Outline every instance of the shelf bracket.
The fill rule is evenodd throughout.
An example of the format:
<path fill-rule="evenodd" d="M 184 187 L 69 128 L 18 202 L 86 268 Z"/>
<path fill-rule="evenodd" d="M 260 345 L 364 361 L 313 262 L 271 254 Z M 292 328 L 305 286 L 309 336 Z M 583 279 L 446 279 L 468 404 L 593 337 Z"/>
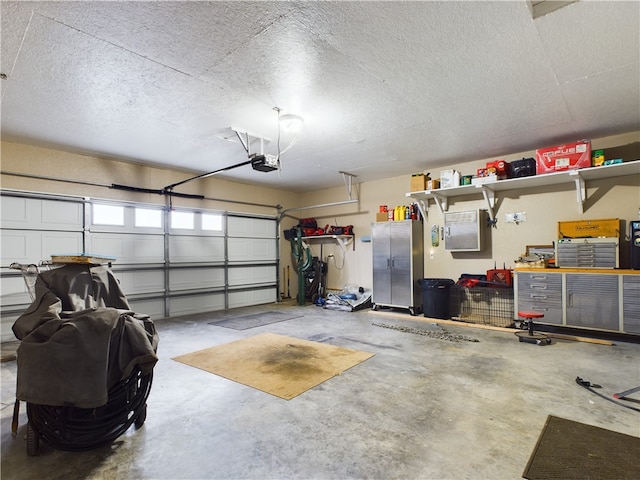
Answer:
<path fill-rule="evenodd" d="M 343 176 L 343 180 L 347 189 L 349 200 L 352 200 L 352 194 L 353 178 L 357 178 L 357 175 L 351 174 L 347 172 L 341 171 L 338 172 Z"/>
<path fill-rule="evenodd" d="M 343 257 L 343 259 L 345 254 L 346 256 L 346 248 L 349 241 L 353 241 L 353 237 L 351 237 L 346 243 L 342 237 L 334 237 L 339 246 L 342 251 Z M 355 242 L 353 246 L 355 250 Z"/>
<path fill-rule="evenodd" d="M 422 199 L 423 198 L 418 198 L 417 200 L 416 198 L 416 203 L 421 214 L 423 219 L 427 219 L 428 217 L 428 209 L 429 211 L 428 204 L 428 200 Z"/>
<path fill-rule="evenodd" d="M 484 199 L 487 204 L 487 208 L 490 219 L 492 221 L 494 220 L 494 216 L 495 198 L 495 192 L 483 185 L 480 185 Z"/>
<path fill-rule="evenodd" d="M 310 240 L 319 240 L 322 248 L 323 241 L 328 240 L 334 240 L 342 251 L 343 255 L 345 255 L 348 247 L 350 244 L 355 252 L 355 243 L 353 235 L 346 236 L 334 235 L 320 235 L 318 236 L 306 237 L 302 237 L 301 241 L 302 245 L 305 249 L 310 249 L 311 244 Z"/>
<path fill-rule="evenodd" d="M 447 211 L 448 207 L 447 197 L 446 196 L 442 196 L 432 192 L 432 195 L 441 212 L 443 213 Z"/>
<path fill-rule="evenodd" d="M 570 175 L 575 177 L 574 179 L 577 197 L 578 211 L 580 214 L 584 213 L 584 204 L 586 197 L 586 187 L 584 179 L 577 170 L 573 170 L 575 171 L 570 171 Z"/>

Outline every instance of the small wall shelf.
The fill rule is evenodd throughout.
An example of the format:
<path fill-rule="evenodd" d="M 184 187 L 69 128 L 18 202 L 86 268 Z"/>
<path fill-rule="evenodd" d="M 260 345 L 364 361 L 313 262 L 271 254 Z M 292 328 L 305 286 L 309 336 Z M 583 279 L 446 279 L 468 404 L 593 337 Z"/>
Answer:
<path fill-rule="evenodd" d="M 348 246 L 351 245 L 353 251 L 355 248 L 354 235 L 319 235 L 315 236 L 308 236 L 302 237 L 303 246 L 307 247 L 311 244 L 317 243 L 321 244 L 332 243 L 337 243 L 344 255 Z"/>
<path fill-rule="evenodd" d="M 579 213 L 583 213 L 584 202 L 586 198 L 586 181 L 627 175 L 640 174 L 640 159 L 628 162 L 589 168 L 551 173 L 525 177 L 507 179 L 485 184 L 459 186 L 441 189 L 412 192 L 406 193 L 406 197 L 416 200 L 424 218 L 427 218 L 428 208 L 428 200 L 433 199 L 443 213 L 447 211 L 450 197 L 455 197 L 482 194 L 486 203 L 490 218 L 494 220 L 495 192 L 562 184 L 574 184 L 576 189 L 578 209 Z"/>

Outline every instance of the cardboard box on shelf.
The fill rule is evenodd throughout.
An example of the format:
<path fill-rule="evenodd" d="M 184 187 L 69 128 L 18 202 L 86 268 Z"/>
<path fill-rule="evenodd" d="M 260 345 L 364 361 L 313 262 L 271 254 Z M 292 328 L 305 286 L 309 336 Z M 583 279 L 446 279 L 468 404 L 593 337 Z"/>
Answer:
<path fill-rule="evenodd" d="M 381 222 L 388 221 L 388 212 L 380 212 L 376 213 L 376 222 Z"/>
<path fill-rule="evenodd" d="M 429 179 L 429 177 L 422 173 L 412 174 L 411 178 L 410 191 L 413 192 L 418 191 L 422 191 L 426 190 L 426 183 Z"/>
<path fill-rule="evenodd" d="M 448 170 L 442 170 L 441 173 L 440 180 L 441 184 L 441 188 L 445 188 L 456 187 L 460 185 L 460 172 L 456 170 L 450 169 Z"/>
<path fill-rule="evenodd" d="M 577 142 L 549 147 L 536 150 L 536 169 L 538 174 L 584 168 L 591 166 L 591 150 L 590 141 L 580 141 Z"/>
<path fill-rule="evenodd" d="M 440 188 L 440 179 L 430 179 L 432 180 L 428 180 L 427 183 L 426 189 L 429 190 L 434 190 Z"/>
<path fill-rule="evenodd" d="M 503 160 L 494 160 L 496 161 L 487 162 L 485 167 L 486 171 L 486 176 L 492 175 L 496 175 L 500 179 L 507 179 L 510 175 L 510 169 L 509 163 Z"/>
<path fill-rule="evenodd" d="M 481 177 L 477 176 L 472 177 L 471 182 L 472 185 L 478 185 L 497 182 L 498 180 L 498 176 L 494 174 L 482 176 Z"/>

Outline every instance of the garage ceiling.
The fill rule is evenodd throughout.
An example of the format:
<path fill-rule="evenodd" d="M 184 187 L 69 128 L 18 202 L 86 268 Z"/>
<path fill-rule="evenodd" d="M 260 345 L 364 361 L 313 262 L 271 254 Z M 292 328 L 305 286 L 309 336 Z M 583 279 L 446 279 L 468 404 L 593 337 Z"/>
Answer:
<path fill-rule="evenodd" d="M 248 156 L 233 130 L 250 133 L 249 139 L 264 138 L 263 152 L 277 155 L 278 113 L 304 116 L 305 126 L 293 147 L 282 155 L 280 172 L 262 173 L 245 166 L 223 173 L 226 179 L 296 191 L 344 185 L 341 170 L 357 176 L 355 183 L 441 168 L 451 163 L 502 156 L 563 142 L 640 130 L 640 2 L 579 1 L 533 20 L 530 1 L 438 2 L 192 2 L 12 2 L 3 0 L 1 41 L 2 139 L 142 163 L 186 169 L 185 177 L 243 162 Z M 280 149 L 284 149 L 292 137 L 280 131 Z M 259 142 L 251 141 L 250 151 L 260 152 Z"/>

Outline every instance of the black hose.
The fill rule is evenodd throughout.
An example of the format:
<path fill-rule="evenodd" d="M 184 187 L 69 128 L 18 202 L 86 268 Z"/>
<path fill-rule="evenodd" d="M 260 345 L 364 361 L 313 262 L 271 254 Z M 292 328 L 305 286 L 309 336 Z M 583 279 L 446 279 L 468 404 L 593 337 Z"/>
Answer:
<path fill-rule="evenodd" d="M 27 413 L 30 424 L 40 439 L 55 449 L 67 451 L 83 451 L 110 444 L 130 427 L 140 415 L 146 415 L 146 401 L 151 388 L 153 374 L 143 374 L 137 367 L 129 377 L 121 381 L 109 390 L 108 401 L 104 406 L 88 409 L 66 406 L 52 406 L 27 403 Z"/>
<path fill-rule="evenodd" d="M 640 409 L 624 404 L 597 392 L 592 388 L 601 388 L 601 386 L 596 384 L 592 384 L 588 381 L 584 380 L 580 377 L 576 377 L 576 383 L 581 386 L 585 388 L 598 396 L 615 404 L 635 411 L 640 412 Z"/>

